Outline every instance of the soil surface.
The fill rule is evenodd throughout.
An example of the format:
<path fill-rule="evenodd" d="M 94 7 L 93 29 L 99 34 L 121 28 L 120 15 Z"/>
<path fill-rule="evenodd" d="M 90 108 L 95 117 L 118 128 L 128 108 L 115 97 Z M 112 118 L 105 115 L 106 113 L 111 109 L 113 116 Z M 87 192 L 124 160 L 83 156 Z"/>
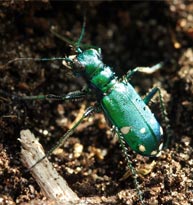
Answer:
<path fill-rule="evenodd" d="M 86 28 L 82 43 L 101 48 L 104 62 L 113 68 L 119 77 L 137 66 L 151 66 L 161 61 L 165 62 L 164 68 L 152 75 L 146 75 L 138 73 L 132 78 L 132 84 L 142 97 L 154 86 L 160 86 L 170 122 L 171 142 L 158 158 L 154 159 L 140 156 L 128 150 L 135 169 L 148 171 L 147 166 L 155 159 L 155 164 L 146 176 L 140 172 L 138 179 L 142 191 L 145 204 L 189 205 L 193 203 L 193 82 L 193 1 L 169 1 L 149 2 L 145 1 L 133 2 L 116 2 L 110 1 L 84 2 L 52 2 L 48 0 L 43 0 L 39 2 L 15 1 L 0 1 L 0 29 L 1 33 L 0 50 L 0 204 L 51 204 L 45 198 L 36 182 L 20 161 L 20 144 L 18 140 L 21 130 L 30 129 L 39 139 L 46 151 L 70 128 L 75 120 L 80 117 L 86 108 L 93 103 L 89 100 L 74 102 L 50 101 L 21 101 L 16 96 L 47 94 L 64 94 L 74 90 L 80 90 L 86 84 L 82 78 L 77 78 L 59 61 L 38 62 L 30 60 L 9 62 L 14 59 L 23 57 L 42 58 L 64 57 L 75 53 L 72 46 L 53 35 L 49 30 L 54 27 L 58 34 L 76 42 L 81 34 L 84 13 L 86 17 Z M 50 158 L 58 172 L 65 178 L 71 188 L 78 196 L 92 199 L 88 204 L 140 204 L 133 180 L 130 174 L 127 179 L 120 180 L 127 170 L 126 163 L 118 142 L 110 130 L 102 113 L 97 113 L 81 124 L 76 131 L 61 148 L 57 149 Z M 160 119 L 159 103 L 155 101 L 151 107 L 156 116 Z"/>

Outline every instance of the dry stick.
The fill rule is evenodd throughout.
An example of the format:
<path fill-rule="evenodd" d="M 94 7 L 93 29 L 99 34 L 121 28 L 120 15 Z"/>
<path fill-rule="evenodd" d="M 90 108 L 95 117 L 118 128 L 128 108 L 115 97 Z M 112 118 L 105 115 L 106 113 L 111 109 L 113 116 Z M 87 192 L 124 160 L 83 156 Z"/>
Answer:
<path fill-rule="evenodd" d="M 42 191 L 47 198 L 55 201 L 55 204 L 63 204 L 67 205 L 78 204 L 79 198 L 69 187 L 67 183 L 57 172 L 47 158 L 45 158 L 32 169 L 30 171 L 34 178 L 41 188 Z M 22 143 L 21 155 L 21 159 L 23 163 L 26 167 L 28 169 L 34 165 L 38 160 L 42 158 L 45 154 L 41 145 L 32 133 L 28 130 L 22 130 L 20 134 L 21 139 L 18 140 Z"/>
<path fill-rule="evenodd" d="M 117 196 L 113 196 L 107 197 L 103 196 L 101 199 L 99 196 L 91 197 L 82 197 L 80 200 L 78 197 L 69 187 L 67 183 L 56 171 L 52 165 L 47 158 L 43 160 L 34 167 L 30 169 L 37 161 L 45 155 L 45 154 L 41 145 L 31 132 L 28 130 L 21 130 L 19 142 L 20 141 L 22 145 L 21 154 L 21 159 L 24 165 L 31 173 L 41 188 L 42 191 L 50 203 L 45 204 L 64 205 L 87 205 L 85 204 L 94 205 L 99 205 L 105 202 L 109 204 L 113 201 L 113 202 L 117 200 Z"/>

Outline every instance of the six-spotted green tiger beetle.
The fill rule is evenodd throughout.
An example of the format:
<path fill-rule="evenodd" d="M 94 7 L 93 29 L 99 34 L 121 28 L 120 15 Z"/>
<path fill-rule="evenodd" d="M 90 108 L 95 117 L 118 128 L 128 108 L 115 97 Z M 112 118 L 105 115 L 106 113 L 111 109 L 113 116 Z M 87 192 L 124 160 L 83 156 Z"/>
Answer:
<path fill-rule="evenodd" d="M 48 156 L 69 137 L 83 120 L 95 112 L 102 112 L 110 125 L 119 137 L 120 144 L 127 161 L 127 164 L 131 171 L 134 177 L 136 189 L 137 189 L 141 203 L 143 204 L 143 199 L 136 176 L 136 172 L 132 165 L 127 152 L 128 146 L 135 152 L 144 156 L 155 156 L 159 154 L 163 147 L 164 140 L 163 137 L 163 132 L 162 128 L 149 108 L 148 104 L 154 95 L 158 92 L 160 97 L 161 112 L 165 118 L 166 114 L 160 92 L 158 88 L 154 88 L 148 93 L 144 99 L 142 99 L 130 83 L 130 79 L 134 73 L 138 71 L 146 73 L 151 73 L 156 71 L 162 67 L 164 63 L 159 63 L 152 67 L 138 67 L 128 73 L 119 80 L 110 66 L 105 65 L 102 59 L 101 50 L 100 48 L 90 48 L 83 51 L 80 48 L 80 44 L 84 31 L 84 25 L 78 42 L 74 45 L 76 48 L 76 55 L 70 56 L 64 58 L 38 59 L 32 59 L 35 60 L 45 61 L 52 60 L 63 60 L 63 64 L 72 71 L 72 72 L 76 77 L 81 76 L 85 79 L 87 88 L 80 91 L 76 91 L 60 96 L 52 95 L 52 94 L 37 96 L 24 96 L 20 99 L 27 100 L 33 100 L 37 99 L 41 100 L 52 99 L 68 100 L 83 99 L 90 96 L 94 97 L 96 101 L 95 105 L 88 108 L 78 122 L 75 123 L 71 129 L 66 132 L 52 149 L 42 158 L 35 163 L 30 169 L 31 169 L 38 163 Z M 28 60 L 32 58 L 24 58 L 23 60 Z M 56 35 L 61 38 L 57 33 Z M 63 38 L 65 41 L 69 41 Z"/>

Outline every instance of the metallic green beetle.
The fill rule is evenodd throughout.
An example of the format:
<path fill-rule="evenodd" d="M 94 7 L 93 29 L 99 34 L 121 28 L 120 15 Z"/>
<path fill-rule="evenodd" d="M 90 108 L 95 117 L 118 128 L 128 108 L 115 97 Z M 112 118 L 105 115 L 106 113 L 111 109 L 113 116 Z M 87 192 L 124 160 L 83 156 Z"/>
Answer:
<path fill-rule="evenodd" d="M 32 59 L 38 61 L 59 60 L 63 60 L 63 64 L 70 69 L 76 77 L 81 76 L 86 80 L 87 88 L 81 91 L 76 91 L 60 96 L 49 94 L 50 95 L 30 96 L 23 96 L 22 99 L 27 100 L 43 99 L 70 100 L 82 99 L 90 95 L 94 96 L 97 102 L 95 106 L 88 108 L 78 122 L 59 139 L 54 147 L 49 150 L 46 155 L 35 163 L 31 168 L 32 168 L 46 157 L 47 157 L 71 135 L 77 127 L 83 120 L 94 112 L 102 110 L 107 120 L 118 135 L 124 152 L 127 157 L 125 144 L 125 141 L 135 152 L 145 156 L 155 156 L 159 154 L 163 146 L 163 132 L 162 128 L 148 107 L 147 104 L 159 89 L 154 87 L 147 96 L 143 100 L 138 94 L 129 82 L 130 77 L 137 71 L 151 73 L 161 68 L 163 63 L 159 63 L 152 67 L 138 67 L 128 73 L 121 80 L 117 77 L 110 67 L 105 65 L 102 60 L 101 49 L 93 49 L 93 48 L 83 51 L 79 48 L 77 48 L 77 55 L 70 56 L 65 58 L 53 58 L 49 59 L 45 58 L 41 59 Z"/>
<path fill-rule="evenodd" d="M 72 58 L 68 57 L 68 64 L 72 69 L 75 75 L 80 75 L 85 78 L 89 88 L 96 96 L 98 104 L 104 113 L 106 118 L 115 129 L 118 134 L 123 136 L 124 139 L 131 148 L 136 152 L 142 155 L 151 156 L 157 155 L 162 148 L 163 145 L 162 140 L 163 131 L 162 128 L 147 105 L 153 95 L 158 91 L 154 88 L 147 97 L 143 101 L 137 93 L 131 84 L 127 80 L 131 75 L 131 74 L 120 80 L 116 76 L 110 67 L 105 65 L 102 60 L 101 54 L 100 50 L 93 49 L 89 49 L 82 52 L 80 51 L 77 55 Z"/>

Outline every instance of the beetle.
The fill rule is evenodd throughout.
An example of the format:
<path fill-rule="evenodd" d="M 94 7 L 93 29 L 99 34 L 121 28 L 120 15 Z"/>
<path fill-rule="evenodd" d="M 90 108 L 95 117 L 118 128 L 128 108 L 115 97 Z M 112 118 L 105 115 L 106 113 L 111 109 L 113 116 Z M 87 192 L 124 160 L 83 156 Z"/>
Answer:
<path fill-rule="evenodd" d="M 138 67 L 128 73 L 120 79 L 116 76 L 111 67 L 104 64 L 102 58 L 101 49 L 95 49 L 93 48 L 83 51 L 79 48 L 77 51 L 77 55 L 73 55 L 68 57 L 63 58 L 63 64 L 69 68 L 76 77 L 82 76 L 85 80 L 87 85 L 87 88 L 81 91 L 76 91 L 60 96 L 50 94 L 38 96 L 24 96 L 20 98 L 25 100 L 46 99 L 69 100 L 82 99 L 91 94 L 95 96 L 97 102 L 94 106 L 87 109 L 81 119 L 57 142 L 57 146 L 64 140 L 72 134 L 76 128 L 84 119 L 94 112 L 99 110 L 103 112 L 108 122 L 113 128 L 120 138 L 123 138 L 126 143 L 130 146 L 133 151 L 144 156 L 157 156 L 163 147 L 163 130 L 148 106 L 148 104 L 152 98 L 159 90 L 157 87 L 153 88 L 143 100 L 132 86 L 129 81 L 132 75 L 137 71 L 149 73 L 155 72 L 163 66 L 163 63 L 159 63 L 152 67 Z M 47 156 L 57 147 L 54 146 Z M 46 60 L 45 58 L 40 60 Z"/>
<path fill-rule="evenodd" d="M 80 53 L 74 58 L 70 60 L 69 64 L 75 73 L 81 74 L 85 79 L 90 89 L 96 94 L 98 105 L 103 112 L 106 118 L 115 129 L 118 135 L 123 135 L 123 138 L 132 149 L 133 150 L 138 153 L 147 156 L 153 156 L 159 153 L 163 146 L 162 139 L 163 132 L 162 128 L 148 107 L 147 104 L 151 98 L 150 97 L 155 91 L 154 89 L 150 94 L 143 101 L 141 98 L 131 85 L 126 78 L 119 80 L 114 73 L 110 67 L 105 65 L 102 60 L 101 52 L 94 49 L 90 49 Z"/>

